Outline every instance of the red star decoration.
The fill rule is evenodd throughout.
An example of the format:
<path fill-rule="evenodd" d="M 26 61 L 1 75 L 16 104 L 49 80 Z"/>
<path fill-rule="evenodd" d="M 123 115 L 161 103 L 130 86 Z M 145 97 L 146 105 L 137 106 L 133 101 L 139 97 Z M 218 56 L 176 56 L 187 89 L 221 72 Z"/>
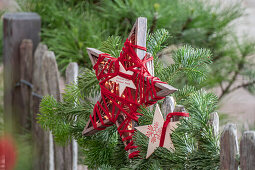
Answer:
<path fill-rule="evenodd" d="M 95 105 L 94 110 L 83 132 L 83 135 L 91 135 L 100 130 L 104 130 L 105 128 L 114 124 L 118 127 L 118 131 L 124 143 L 126 149 L 129 153 L 129 158 L 137 156 L 139 152 L 134 145 L 132 138 L 134 131 L 134 127 L 137 126 L 138 115 L 137 110 L 141 105 L 151 105 L 162 99 L 166 96 L 178 90 L 155 77 L 153 77 L 153 61 L 150 53 L 146 53 L 146 43 L 147 19 L 141 17 L 137 19 L 127 40 L 124 44 L 124 46 L 120 54 L 119 58 L 114 58 L 107 54 L 92 48 L 87 49 L 89 55 L 98 80 L 101 88 L 101 96 L 99 100 Z M 132 82 L 135 86 L 133 88 Z"/>

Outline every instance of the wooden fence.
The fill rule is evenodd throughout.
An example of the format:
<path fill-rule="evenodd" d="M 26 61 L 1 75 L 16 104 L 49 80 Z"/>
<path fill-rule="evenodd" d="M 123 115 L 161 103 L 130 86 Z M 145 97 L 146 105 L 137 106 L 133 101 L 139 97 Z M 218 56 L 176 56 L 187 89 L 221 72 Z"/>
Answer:
<path fill-rule="evenodd" d="M 43 95 L 53 95 L 57 100 L 61 100 L 59 77 L 59 73 L 54 53 L 48 50 L 47 46 L 39 43 L 40 41 L 40 27 L 41 23 L 40 16 L 34 13 L 17 13 L 13 14 L 6 14 L 4 17 L 4 113 L 6 125 L 6 130 L 22 134 L 26 131 L 31 131 L 33 140 L 33 151 L 35 151 L 32 163 L 33 169 L 42 170 L 77 170 L 77 145 L 75 141 L 73 141 L 65 147 L 57 145 L 54 141 L 52 134 L 48 131 L 43 130 L 37 122 L 37 115 L 39 112 L 39 105 Z M 75 81 L 78 75 L 78 67 L 77 63 L 70 63 L 66 70 L 66 84 L 69 84 Z"/>
<path fill-rule="evenodd" d="M 34 13 L 17 13 L 13 14 L 6 14 L 4 17 L 4 104 L 5 120 L 8 124 L 7 128 L 22 134 L 24 129 L 31 131 L 33 137 L 35 154 L 33 162 L 33 169 L 42 170 L 77 170 L 77 143 L 73 141 L 65 147 L 56 144 L 51 133 L 42 129 L 36 122 L 36 118 L 39 111 L 39 106 L 42 96 L 47 95 L 53 95 L 57 100 L 61 100 L 59 77 L 59 73 L 54 53 L 48 50 L 47 46 L 40 43 L 40 27 L 41 23 L 40 16 Z M 233 124 L 227 124 L 222 133 L 220 139 L 220 170 L 235 170 L 239 167 L 243 170 L 250 170 L 255 169 L 255 131 L 246 131 L 242 136 L 239 149 L 236 126 Z M 162 113 L 164 114 L 175 111 L 184 112 L 184 107 L 179 105 L 174 106 L 174 99 L 167 95 L 162 106 Z M 78 67 L 77 63 L 70 63 L 66 70 L 66 84 L 75 83 L 78 73 Z M 219 115 L 215 112 L 210 115 L 210 120 L 209 124 L 213 127 L 214 136 L 219 136 Z M 173 117 L 174 121 L 179 117 Z"/>

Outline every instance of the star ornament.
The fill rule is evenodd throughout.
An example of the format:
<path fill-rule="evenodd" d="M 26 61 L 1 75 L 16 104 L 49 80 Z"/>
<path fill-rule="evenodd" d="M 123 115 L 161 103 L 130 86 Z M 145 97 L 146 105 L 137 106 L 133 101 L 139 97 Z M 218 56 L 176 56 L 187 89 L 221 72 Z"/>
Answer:
<path fill-rule="evenodd" d="M 154 115 L 153 122 L 151 125 L 139 126 L 134 128 L 136 129 L 147 136 L 149 139 L 148 149 L 146 157 L 147 158 L 154 152 L 157 147 L 159 147 L 164 120 L 161 112 L 158 105 L 156 105 L 155 113 Z M 167 127 L 163 147 L 164 147 L 171 151 L 172 150 L 174 150 L 174 146 L 173 144 L 170 136 L 174 129 L 176 128 L 179 121 L 175 122 L 170 122 Z"/>
<path fill-rule="evenodd" d="M 123 92 L 126 88 L 127 87 L 134 89 L 136 89 L 136 87 L 133 82 L 133 81 L 122 77 L 118 75 L 114 77 L 109 80 L 116 83 L 118 83 L 119 87 L 119 95 L 120 97 L 123 93 Z M 121 63 L 120 61 L 119 64 L 119 72 L 124 73 L 122 74 L 133 75 L 133 72 L 131 71 L 126 71 L 124 67 Z"/>
<path fill-rule="evenodd" d="M 134 128 L 137 124 L 139 115 L 136 110 L 142 105 L 151 105 L 162 99 L 166 96 L 176 91 L 177 89 L 173 87 L 153 76 L 153 60 L 151 54 L 146 52 L 146 43 L 147 19 L 140 17 L 137 20 L 130 34 L 123 47 L 119 57 L 117 58 L 112 57 L 108 54 L 92 48 L 87 48 L 88 53 L 97 77 L 101 90 L 101 94 L 100 98 L 95 105 L 93 112 L 83 131 L 83 135 L 91 135 L 97 132 L 115 124 L 125 146 L 125 150 L 127 150 L 130 158 L 137 156 L 139 152 L 133 142 Z"/>

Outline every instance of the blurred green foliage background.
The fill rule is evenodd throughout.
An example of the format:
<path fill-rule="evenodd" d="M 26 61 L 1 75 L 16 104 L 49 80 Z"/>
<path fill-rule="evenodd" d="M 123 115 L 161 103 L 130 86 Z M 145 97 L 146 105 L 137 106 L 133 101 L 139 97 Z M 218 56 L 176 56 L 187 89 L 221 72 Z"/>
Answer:
<path fill-rule="evenodd" d="M 238 75 L 243 76 L 246 80 L 244 88 L 254 93 L 254 79 L 252 75 L 255 71 L 254 62 L 246 57 L 254 53 L 254 43 L 246 39 L 246 41 L 241 43 L 238 39 L 233 30 L 234 26 L 232 21 L 240 17 L 244 14 L 242 9 L 240 3 L 233 3 L 223 6 L 223 2 L 215 3 L 209 3 L 212 1 L 196 0 L 189 1 L 187 0 L 138 0 L 89 0 L 85 1 L 81 0 L 18 0 L 22 10 L 36 12 L 42 16 L 42 41 L 48 45 L 49 49 L 55 52 L 60 70 L 64 71 L 68 63 L 77 61 L 79 65 L 90 68 L 91 66 L 86 49 L 87 47 L 100 48 L 102 42 L 112 35 L 119 35 L 124 41 L 137 17 L 141 16 L 147 17 L 149 32 L 152 33 L 161 28 L 165 28 L 171 35 L 167 43 L 168 46 L 178 46 L 187 44 L 193 47 L 206 48 L 211 50 L 213 54 L 213 63 L 209 69 L 210 73 L 206 82 L 203 86 L 210 88 L 217 86 L 222 87 L 221 91 L 220 98 L 232 91 L 231 87 L 236 80 Z"/>

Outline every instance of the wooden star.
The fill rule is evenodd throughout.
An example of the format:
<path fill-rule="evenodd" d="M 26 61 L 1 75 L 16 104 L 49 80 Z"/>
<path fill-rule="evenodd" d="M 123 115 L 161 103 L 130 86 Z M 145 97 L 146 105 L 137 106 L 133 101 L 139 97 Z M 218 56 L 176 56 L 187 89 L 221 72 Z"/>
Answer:
<path fill-rule="evenodd" d="M 121 103 L 119 100 L 114 106 L 111 98 L 103 99 L 101 96 L 97 104 L 103 107 L 98 109 L 101 115 L 96 115 L 92 114 L 88 122 L 83 131 L 83 135 L 91 135 L 95 133 L 99 130 L 103 129 L 114 124 L 112 120 L 116 120 L 115 124 L 118 128 L 119 132 L 122 131 L 121 136 L 126 147 L 130 146 L 130 142 L 132 142 L 132 139 L 125 139 L 133 134 L 125 129 L 134 130 L 134 127 L 137 126 L 137 122 L 132 120 L 132 121 L 127 122 L 124 127 L 122 123 L 131 117 L 123 112 L 128 112 L 133 111 L 138 108 L 132 108 L 132 104 L 127 105 L 125 104 L 121 104 L 122 108 L 116 107 L 117 103 Z M 122 98 L 127 97 L 123 94 L 126 94 L 129 89 L 131 92 L 131 98 L 133 93 L 134 95 L 137 89 L 141 89 L 141 85 L 137 84 L 137 82 L 133 82 L 127 79 L 123 80 L 125 77 L 117 75 L 106 82 L 106 87 L 109 91 L 113 91 L 113 86 L 119 89 L 116 93 L 116 95 Z M 139 46 L 146 47 L 147 18 L 139 17 L 133 27 L 128 39 L 133 45 L 137 45 Z M 164 97 L 176 91 L 177 89 L 167 84 L 159 82 L 156 82 L 154 86 L 155 86 L 156 94 L 157 96 Z M 98 62 L 99 55 L 104 53 L 100 51 L 92 48 L 87 48 L 88 53 L 93 66 Z M 116 64 L 119 64 L 120 71 L 126 76 L 131 76 L 134 74 L 129 70 L 127 70 L 128 66 L 127 62 L 119 62 L 114 65 L 116 68 Z M 150 53 L 146 53 L 146 51 L 136 48 L 135 51 L 138 57 L 142 60 L 144 57 L 148 58 L 152 57 Z M 147 69 L 152 76 L 153 74 L 153 60 L 146 63 Z M 134 101 L 139 102 L 142 96 L 134 96 L 133 94 Z M 150 97 L 144 102 L 154 101 L 156 100 Z M 94 127 L 91 119 L 96 121 L 97 128 Z M 108 62 L 109 58 L 107 58 L 99 64 L 104 65 L 104 62 Z M 136 149 L 131 149 L 127 151 L 131 153 Z M 146 89 L 146 83 L 144 86 L 145 90 L 153 90 L 151 89 Z M 148 78 L 144 77 L 144 81 L 146 82 Z M 109 111 L 108 115 L 105 114 L 105 111 Z M 122 82 L 118 82 L 121 78 Z M 147 82 L 151 84 L 153 82 Z"/>
<path fill-rule="evenodd" d="M 122 77 L 118 75 L 114 77 L 109 80 L 112 81 L 116 83 L 118 83 L 119 87 L 119 96 L 121 96 L 126 87 L 129 87 L 133 89 L 136 89 L 136 87 L 133 82 L 133 81 Z M 119 62 L 120 68 L 120 72 L 124 74 L 131 75 L 133 75 L 133 72 L 131 71 L 126 71 L 126 70 L 122 64 L 120 63 L 122 62 Z"/>
<path fill-rule="evenodd" d="M 162 114 L 158 105 L 156 105 L 155 113 L 154 115 L 153 122 L 151 125 L 139 126 L 134 128 L 136 129 L 148 137 L 149 137 L 149 141 L 147 153 L 146 158 L 148 158 L 155 150 L 159 145 L 163 127 L 164 121 Z M 172 151 L 174 150 L 174 146 L 173 144 L 170 136 L 173 131 L 177 128 L 177 124 L 180 122 L 178 121 L 174 122 L 170 122 L 167 127 L 166 132 L 164 143 L 163 147 L 167 148 L 168 150 Z"/>

